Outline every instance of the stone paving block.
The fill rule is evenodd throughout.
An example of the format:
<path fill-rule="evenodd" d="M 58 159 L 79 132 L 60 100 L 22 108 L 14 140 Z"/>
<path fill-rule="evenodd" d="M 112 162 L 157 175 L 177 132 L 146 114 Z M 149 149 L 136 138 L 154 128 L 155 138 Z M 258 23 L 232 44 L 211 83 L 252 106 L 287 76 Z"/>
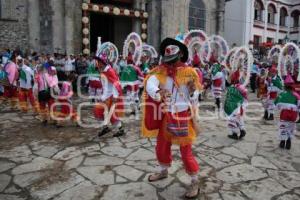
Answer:
<path fill-rule="evenodd" d="M 109 186 L 107 190 L 104 194 L 102 198 L 99 199 L 103 200 L 121 199 L 140 200 L 158 200 L 158 197 L 157 197 L 155 188 L 151 185 L 146 183 L 140 182 L 136 183 L 132 183 L 124 184 L 113 185 Z"/>

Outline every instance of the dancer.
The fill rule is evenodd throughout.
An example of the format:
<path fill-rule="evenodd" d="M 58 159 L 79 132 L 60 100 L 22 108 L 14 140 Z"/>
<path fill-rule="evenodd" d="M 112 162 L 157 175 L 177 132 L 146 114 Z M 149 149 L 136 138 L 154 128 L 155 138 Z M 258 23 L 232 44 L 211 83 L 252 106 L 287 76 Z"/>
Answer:
<path fill-rule="evenodd" d="M 257 98 L 260 99 L 263 105 L 264 109 L 264 114 L 263 119 L 266 120 L 267 120 L 268 116 L 267 103 L 267 87 L 266 83 L 267 77 L 267 73 L 265 68 L 262 68 L 259 75 L 258 76 L 256 81 L 257 89 Z"/>
<path fill-rule="evenodd" d="M 221 99 L 223 90 L 224 82 L 224 76 L 223 74 L 221 65 L 217 63 L 214 63 L 211 68 L 212 80 L 212 92 L 214 99 L 215 97 L 215 102 L 217 106 L 219 112 L 221 105 Z"/>
<path fill-rule="evenodd" d="M 62 86 L 59 95 L 58 100 L 61 105 L 61 109 L 59 114 L 57 122 L 57 126 L 58 128 L 62 127 L 64 121 L 66 121 L 69 119 L 70 119 L 75 123 L 77 124 L 79 120 L 78 116 L 73 107 L 72 98 L 73 94 L 72 84 L 73 78 L 72 76 L 68 76 L 67 81 L 62 82 Z"/>
<path fill-rule="evenodd" d="M 230 131 L 228 137 L 235 140 L 241 139 L 245 137 L 246 133 L 243 116 L 244 116 L 245 110 L 248 100 L 247 94 L 247 90 L 240 82 L 240 71 L 239 69 L 233 73 L 230 78 L 230 80 L 231 86 L 227 89 L 226 100 L 225 98 L 224 109 L 226 116 L 227 114 L 228 120 L 227 118 L 228 127 Z"/>
<path fill-rule="evenodd" d="M 51 66 L 46 69 L 46 67 L 42 65 L 39 65 L 37 71 L 38 69 L 38 71 L 35 78 L 38 88 L 38 98 L 40 110 L 41 119 L 43 124 L 46 125 L 53 118 L 50 116 L 56 116 L 57 113 L 54 111 L 56 111 L 54 106 L 55 100 L 51 93 L 51 89 L 53 94 L 54 93 L 58 93 L 58 82 L 57 75 L 55 67 Z"/>
<path fill-rule="evenodd" d="M 275 65 L 273 65 L 271 69 L 269 71 L 267 82 L 267 116 L 266 120 L 270 121 L 274 120 L 274 110 L 275 108 L 274 101 L 283 89 L 282 81 L 278 73 L 277 69 Z"/>
<path fill-rule="evenodd" d="M 284 86 L 285 84 L 284 90 L 276 99 L 274 103 L 276 107 L 280 112 L 279 130 L 280 148 L 291 149 L 292 139 L 293 136 L 296 130 L 296 123 L 298 118 L 298 114 L 300 110 L 300 95 L 293 91 L 291 86 L 295 83 L 291 75 L 288 75 L 284 81 Z"/>
<path fill-rule="evenodd" d="M 129 53 L 127 60 L 127 66 L 121 71 L 120 76 L 121 83 L 123 87 L 126 91 L 126 96 L 128 100 L 132 110 L 131 114 L 136 114 L 138 110 L 139 100 L 139 89 L 144 78 L 144 76 L 141 70 L 137 67 L 136 67 L 131 53 Z"/>
<path fill-rule="evenodd" d="M 107 56 L 105 54 L 101 54 L 95 57 L 96 62 L 96 66 L 101 74 L 101 80 L 103 88 L 103 91 L 100 97 L 102 108 L 99 113 L 101 118 L 107 121 L 109 120 L 112 125 L 118 129 L 116 133 L 112 137 L 119 137 L 125 135 L 123 124 L 120 118 L 124 115 L 124 105 L 122 97 L 122 88 L 117 74 L 110 64 L 109 64 Z M 101 137 L 105 135 L 111 131 L 111 130 L 106 123 L 102 129 L 97 136 Z M 105 113 L 106 107 L 108 111 L 108 117 L 106 120 L 104 117 Z"/>
<path fill-rule="evenodd" d="M 8 81 L 6 86 L 5 84 L 4 86 L 4 96 L 10 105 L 11 109 L 16 110 L 17 108 L 18 98 L 18 94 L 17 81 L 19 77 L 18 67 L 17 62 L 18 60 L 23 59 L 21 57 L 16 55 L 17 54 L 13 54 L 11 60 L 6 63 L 4 67 L 4 70 L 7 76 Z"/>
<path fill-rule="evenodd" d="M 34 82 L 34 73 L 33 69 L 28 66 L 29 64 L 29 62 L 28 61 L 24 59 L 20 64 L 20 76 L 19 83 L 20 81 L 19 94 L 19 102 L 20 110 L 23 112 L 28 112 L 28 101 L 29 101 L 35 114 L 38 114 L 39 110 L 38 108 L 38 104 L 34 96 L 33 90 Z"/>
<path fill-rule="evenodd" d="M 199 182 L 198 178 L 199 166 L 192 152 L 192 144 L 196 137 L 195 125 L 191 119 L 191 102 L 197 102 L 198 95 L 201 88 L 198 75 L 194 68 L 184 65 L 188 58 L 188 50 L 186 46 L 180 42 L 170 38 L 166 38 L 161 45 L 160 50 L 162 57 L 162 64 L 152 70 L 145 80 L 144 105 L 142 125 L 142 132 L 144 137 L 157 137 L 156 155 L 160 166 L 160 172 L 149 176 L 149 181 L 153 182 L 168 178 L 168 169 L 171 165 L 172 161 L 171 148 L 172 144 L 176 144 L 180 145 L 181 158 L 182 158 L 186 172 L 191 176 L 192 182 L 186 194 L 186 198 L 196 198 L 199 193 Z"/>

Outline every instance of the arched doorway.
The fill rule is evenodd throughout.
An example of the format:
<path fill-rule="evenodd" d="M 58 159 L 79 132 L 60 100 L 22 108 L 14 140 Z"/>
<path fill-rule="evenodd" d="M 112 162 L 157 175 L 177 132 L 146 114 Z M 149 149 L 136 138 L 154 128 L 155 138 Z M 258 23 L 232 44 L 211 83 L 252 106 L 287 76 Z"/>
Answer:
<path fill-rule="evenodd" d="M 115 44 L 121 52 L 123 45 L 124 41 L 129 33 L 132 32 L 132 24 L 137 21 L 141 21 L 141 37 L 144 42 L 147 40 L 147 25 L 148 13 L 144 10 L 139 10 L 133 9 L 132 0 L 105 0 L 99 1 L 95 0 L 88 3 L 82 3 L 82 21 L 83 25 L 82 29 L 83 37 L 83 54 L 89 54 L 96 51 L 97 45 L 98 37 L 101 37 L 101 41 L 104 42 L 109 41 Z"/>
<path fill-rule="evenodd" d="M 189 7 L 189 28 L 190 30 L 195 29 L 200 29 L 204 31 L 206 31 L 206 8 L 204 3 L 203 0 L 191 0 Z"/>

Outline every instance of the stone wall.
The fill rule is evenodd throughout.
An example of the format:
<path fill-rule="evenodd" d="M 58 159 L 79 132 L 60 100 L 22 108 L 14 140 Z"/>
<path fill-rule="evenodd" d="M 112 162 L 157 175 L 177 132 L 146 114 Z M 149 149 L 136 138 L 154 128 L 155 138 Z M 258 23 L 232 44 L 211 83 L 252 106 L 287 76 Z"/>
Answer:
<path fill-rule="evenodd" d="M 28 50 L 28 26 L 26 22 L 11 21 L 5 20 L 0 20 L 0 49 L 6 48 L 13 49 L 20 47 L 21 49 Z"/>
<path fill-rule="evenodd" d="M 27 50 L 29 49 L 28 36 L 27 10 L 27 2 L 26 0 L 4 1 L 2 0 L 2 6 L 0 20 L 0 49 L 7 48 L 14 49 L 18 47 L 22 49 Z"/>

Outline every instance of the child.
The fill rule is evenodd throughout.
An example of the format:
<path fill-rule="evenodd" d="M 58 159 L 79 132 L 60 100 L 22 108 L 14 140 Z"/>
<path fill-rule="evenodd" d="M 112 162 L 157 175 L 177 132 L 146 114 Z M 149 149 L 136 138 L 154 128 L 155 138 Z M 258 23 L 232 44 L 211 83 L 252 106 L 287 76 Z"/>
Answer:
<path fill-rule="evenodd" d="M 279 132 L 280 144 L 280 148 L 292 149 L 291 148 L 291 139 L 296 129 L 296 123 L 300 106 L 300 97 L 297 93 L 292 91 L 292 89 L 291 85 L 295 83 L 291 75 L 288 75 L 285 80 L 284 82 L 285 86 L 285 90 L 276 98 L 275 102 L 274 102 L 277 108 L 280 112 Z"/>
<path fill-rule="evenodd" d="M 65 121 L 70 118 L 73 122 L 77 123 L 79 121 L 76 113 L 73 108 L 72 101 L 71 99 L 73 95 L 72 86 L 71 82 L 72 84 L 73 79 L 70 75 L 68 78 L 68 81 L 64 81 L 61 88 L 58 99 L 61 106 L 61 110 L 59 115 L 59 119 L 57 123 L 57 126 L 58 128 L 62 126 L 62 121 Z"/>
<path fill-rule="evenodd" d="M 212 72 L 212 92 L 215 99 L 216 104 L 219 112 L 219 109 L 220 111 L 222 93 L 224 84 L 224 76 L 222 72 L 222 68 L 220 64 L 216 63 L 212 65 L 211 74 Z"/>
<path fill-rule="evenodd" d="M 278 76 L 278 72 L 276 66 L 274 65 L 269 71 L 269 76 L 267 80 L 267 116 L 266 120 L 270 121 L 274 120 L 274 111 L 275 107 L 274 102 L 283 88 L 282 81 L 280 77 Z"/>
<path fill-rule="evenodd" d="M 224 106 L 224 110 L 226 114 L 228 117 L 228 127 L 230 131 L 228 137 L 235 140 L 242 139 L 246 134 L 243 117 L 248 100 L 247 94 L 247 90 L 244 86 L 240 84 L 240 73 L 238 69 L 237 71 L 232 74 L 230 78 L 231 79 L 231 83 L 232 85 L 228 88 Z M 237 134 L 240 132 L 240 135 Z"/>
<path fill-rule="evenodd" d="M 257 92 L 257 98 L 261 100 L 265 110 L 263 119 L 266 120 L 267 120 L 268 116 L 267 105 L 267 87 L 266 83 L 267 75 L 266 70 L 263 68 L 260 73 L 258 77 L 257 76 L 256 84 L 258 89 Z"/>

